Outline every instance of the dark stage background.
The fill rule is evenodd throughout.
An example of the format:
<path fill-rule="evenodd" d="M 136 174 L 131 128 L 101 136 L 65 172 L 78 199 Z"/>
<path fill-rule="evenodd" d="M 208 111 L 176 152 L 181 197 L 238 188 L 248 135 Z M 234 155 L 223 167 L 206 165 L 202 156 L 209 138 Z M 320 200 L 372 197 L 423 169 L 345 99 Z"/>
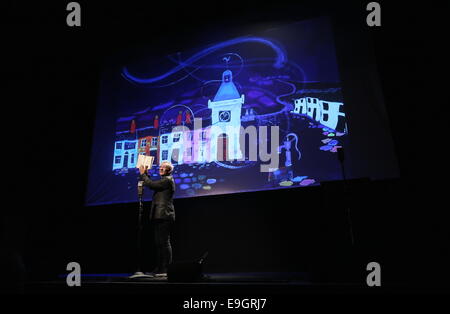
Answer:
<path fill-rule="evenodd" d="M 155 5 L 148 3 L 123 2 L 96 4 L 80 1 L 82 9 L 82 28 L 66 27 L 66 3 L 48 4 L 41 1 L 28 4 L 10 1 L 6 5 L 6 43 L 2 49 L 6 54 L 3 67 L 7 94 L 2 103 L 8 161 L 2 167 L 13 179 L 5 191 L 3 230 L 2 267 L 4 283 L 18 282 L 21 277 L 27 280 L 53 280 L 66 273 L 65 266 L 72 261 L 80 262 L 83 273 L 134 273 L 134 253 L 137 204 L 84 207 L 90 151 L 103 58 L 120 51 L 125 47 L 134 47 L 150 42 L 155 43 L 154 56 L 164 56 L 183 47 L 195 47 L 205 36 L 205 27 L 218 30 L 224 26 L 231 35 L 244 27 L 275 26 L 323 15 L 331 16 L 335 26 L 337 57 L 344 88 L 365 85 L 357 66 L 367 61 L 357 49 L 371 51 L 381 87 L 400 169 L 400 179 L 354 183 L 350 203 L 356 245 L 351 247 L 344 204 L 335 207 L 341 187 L 329 188 L 313 187 L 179 199 L 175 201 L 177 216 L 173 244 L 175 261 L 195 259 L 209 250 L 205 272 L 288 272 L 309 272 L 313 279 L 323 281 L 365 281 L 367 263 L 373 261 L 381 263 L 383 284 L 420 287 L 435 287 L 445 284 L 444 275 L 448 275 L 448 231 L 443 208 L 431 192 L 438 191 L 438 184 L 424 166 L 429 144 L 424 132 L 435 123 L 423 110 L 425 82 L 441 79 L 427 74 L 437 57 L 427 40 L 442 40 L 440 18 L 430 18 L 443 8 L 420 8 L 399 3 L 382 2 L 382 27 L 373 29 L 366 25 L 366 2 L 329 3 L 320 1 L 287 4 L 264 2 L 229 4 L 226 10 L 218 5 L 203 7 L 199 4 Z M 144 233 L 146 252 L 144 257 L 150 270 L 151 251 L 150 236 L 146 227 Z M 345 42 L 351 32 L 360 42 Z M 301 206 L 292 206 L 292 199 L 301 200 Z"/>

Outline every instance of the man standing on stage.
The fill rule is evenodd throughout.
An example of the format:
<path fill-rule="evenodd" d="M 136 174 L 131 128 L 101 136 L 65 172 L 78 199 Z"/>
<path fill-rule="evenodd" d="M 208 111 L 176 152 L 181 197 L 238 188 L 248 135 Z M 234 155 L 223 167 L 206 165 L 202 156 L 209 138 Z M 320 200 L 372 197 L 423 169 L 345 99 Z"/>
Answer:
<path fill-rule="evenodd" d="M 150 217 L 154 233 L 156 248 L 156 268 L 153 272 L 155 277 L 162 277 L 167 276 L 168 265 L 172 262 L 172 249 L 170 239 L 170 235 L 173 224 L 175 220 L 175 213 L 173 203 L 173 195 L 175 191 L 175 183 L 172 176 L 173 166 L 170 162 L 166 161 L 160 164 L 159 173 L 162 179 L 158 180 L 151 180 L 147 172 L 148 169 L 142 166 L 139 168 L 140 176 L 140 180 L 144 182 L 143 184 L 154 191 L 150 213 Z"/>

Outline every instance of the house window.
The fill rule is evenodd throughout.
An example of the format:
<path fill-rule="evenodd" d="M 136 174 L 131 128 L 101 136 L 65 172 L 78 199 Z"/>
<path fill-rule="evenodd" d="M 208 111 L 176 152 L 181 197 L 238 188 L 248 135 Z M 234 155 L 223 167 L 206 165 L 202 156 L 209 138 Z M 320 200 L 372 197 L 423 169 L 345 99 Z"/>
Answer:
<path fill-rule="evenodd" d="M 134 162 L 134 158 L 135 154 L 132 154 L 131 157 L 131 161 L 130 161 L 132 165 Z"/>
<path fill-rule="evenodd" d="M 162 144 L 167 144 L 168 140 L 168 136 L 166 135 L 164 136 L 162 136 Z"/>
<path fill-rule="evenodd" d="M 325 102 L 323 102 L 322 105 L 324 110 L 328 110 L 329 108 L 329 104 Z"/>
<path fill-rule="evenodd" d="M 151 146 L 157 146 L 158 137 L 157 139 L 157 137 L 153 137 L 151 142 Z"/>
<path fill-rule="evenodd" d="M 122 149 L 122 143 L 116 143 L 116 149 L 118 150 Z"/>
<path fill-rule="evenodd" d="M 141 145 L 139 146 L 144 147 L 147 145 L 147 139 L 142 139 L 141 141 Z"/>
<path fill-rule="evenodd" d="M 179 142 L 181 134 L 182 133 L 177 133 L 173 135 L 173 142 Z"/>
<path fill-rule="evenodd" d="M 317 99 L 314 99 L 313 102 L 315 105 L 317 103 Z"/>
<path fill-rule="evenodd" d="M 208 131 L 202 131 L 200 134 L 200 139 L 204 141 L 206 140 L 206 132 Z"/>
<path fill-rule="evenodd" d="M 168 156 L 168 152 L 169 151 L 165 150 L 163 151 L 162 152 L 162 160 L 167 160 Z"/>
<path fill-rule="evenodd" d="M 131 149 L 135 149 L 136 145 L 136 143 L 134 142 L 126 142 L 125 144 L 125 148 L 126 150 Z"/>
<path fill-rule="evenodd" d="M 121 161 L 121 156 L 115 156 L 115 164 L 119 164 Z"/>

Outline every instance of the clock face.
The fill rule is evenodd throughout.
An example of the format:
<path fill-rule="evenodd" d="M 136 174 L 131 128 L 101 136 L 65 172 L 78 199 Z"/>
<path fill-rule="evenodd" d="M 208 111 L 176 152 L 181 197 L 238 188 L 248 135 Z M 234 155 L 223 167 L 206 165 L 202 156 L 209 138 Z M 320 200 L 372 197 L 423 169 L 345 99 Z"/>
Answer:
<path fill-rule="evenodd" d="M 222 122 L 230 122 L 231 116 L 231 111 L 220 111 L 219 114 L 219 121 Z"/>

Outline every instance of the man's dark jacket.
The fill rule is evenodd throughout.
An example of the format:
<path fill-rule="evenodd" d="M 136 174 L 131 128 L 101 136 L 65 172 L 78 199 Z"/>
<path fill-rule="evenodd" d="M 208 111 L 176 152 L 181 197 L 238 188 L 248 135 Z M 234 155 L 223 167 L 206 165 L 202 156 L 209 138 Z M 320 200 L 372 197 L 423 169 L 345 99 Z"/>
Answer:
<path fill-rule="evenodd" d="M 144 181 L 144 185 L 155 191 L 154 192 L 152 202 L 150 215 L 151 219 L 156 219 L 175 220 L 175 213 L 173 203 L 173 195 L 175 191 L 175 184 L 174 180 L 172 176 L 162 176 L 160 180 L 151 180 L 148 175 L 144 173 L 140 176 L 140 180 Z"/>

